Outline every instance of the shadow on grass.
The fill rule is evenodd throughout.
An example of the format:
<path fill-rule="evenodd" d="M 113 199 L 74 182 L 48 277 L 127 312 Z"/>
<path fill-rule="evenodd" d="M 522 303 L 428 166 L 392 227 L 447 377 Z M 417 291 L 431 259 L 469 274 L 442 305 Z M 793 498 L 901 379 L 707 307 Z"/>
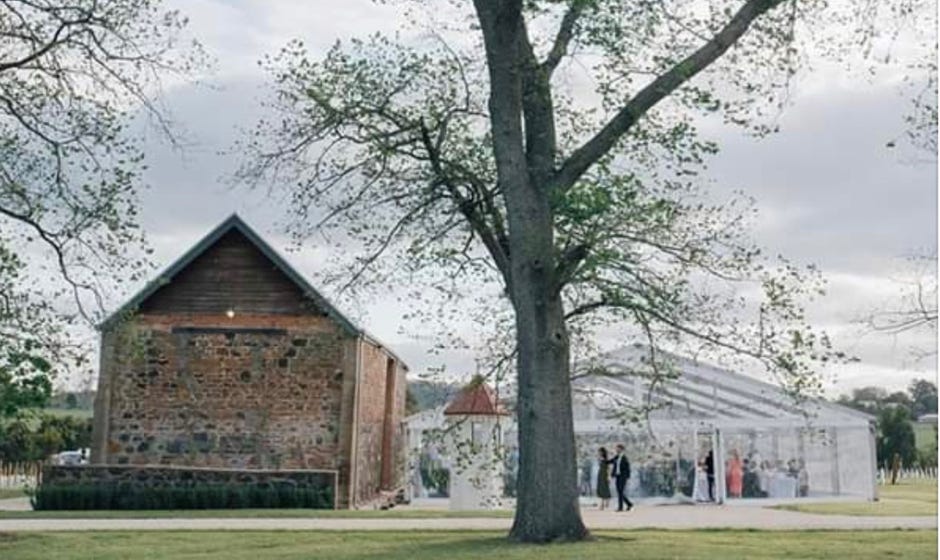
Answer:
<path fill-rule="evenodd" d="M 606 543 L 627 546 L 640 540 L 637 536 L 629 534 L 591 534 L 586 540 L 567 542 L 533 543 L 523 543 L 511 540 L 506 533 L 494 537 L 492 533 L 476 534 L 442 532 L 422 533 L 422 538 L 416 541 L 404 542 L 394 548 L 389 548 L 381 552 L 369 553 L 352 557 L 361 560 L 397 558 L 410 558 L 414 560 L 428 558 L 534 558 L 550 552 L 549 557 L 579 558 L 586 557 L 587 549 Z"/>

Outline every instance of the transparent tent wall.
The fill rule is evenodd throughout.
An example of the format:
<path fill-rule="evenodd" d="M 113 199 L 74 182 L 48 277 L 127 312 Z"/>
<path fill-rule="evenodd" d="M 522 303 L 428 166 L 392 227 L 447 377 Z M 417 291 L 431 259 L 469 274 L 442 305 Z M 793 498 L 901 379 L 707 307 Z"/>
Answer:
<path fill-rule="evenodd" d="M 723 431 L 724 453 L 727 495 L 728 499 L 749 498 L 767 498 L 778 499 L 804 497 L 822 494 L 832 494 L 824 484 L 830 477 L 829 471 L 830 465 L 818 448 L 822 436 L 808 433 L 804 429 L 776 429 Z"/>
<path fill-rule="evenodd" d="M 729 498 L 767 498 L 780 499 L 806 497 L 849 496 L 871 498 L 874 472 L 871 456 L 870 433 L 867 427 L 810 428 L 802 427 L 755 430 L 725 431 L 723 435 Z M 733 471 L 740 469 L 740 488 L 732 488 Z M 741 463 L 732 469 L 736 455 Z"/>
<path fill-rule="evenodd" d="M 724 466 L 727 499 L 787 499 L 805 497 L 849 496 L 870 499 L 874 497 L 874 463 L 870 429 L 866 427 L 809 427 L 801 426 L 754 429 L 721 429 L 723 456 L 715 455 L 716 471 L 720 461 Z M 576 436 L 578 459 L 578 484 L 582 497 L 596 497 L 598 478 L 598 448 L 605 447 L 612 458 L 617 443 L 623 443 L 633 471 L 627 490 L 630 498 L 701 498 L 702 494 L 695 495 L 696 463 L 704 460 L 712 445 L 712 430 L 691 425 L 671 430 L 655 430 L 622 427 L 594 433 L 579 432 Z M 506 457 L 507 494 L 511 496 L 518 457 L 515 444 L 515 432 L 507 436 L 508 447 Z M 730 492 L 731 465 L 735 454 L 740 462 L 740 491 Z M 616 500 L 613 482 L 609 481 L 611 496 Z"/>
<path fill-rule="evenodd" d="M 838 488 L 840 495 L 874 498 L 875 488 L 875 465 L 873 437 L 870 427 L 840 427 L 836 432 L 837 436 L 835 440 L 839 467 Z"/>
<path fill-rule="evenodd" d="M 581 496 L 596 496 L 597 492 L 599 464 L 598 457 L 598 448 L 605 447 L 611 459 L 615 453 L 615 447 L 619 442 L 625 446 L 625 453 L 631 465 L 631 476 L 627 488 L 627 494 L 632 498 L 670 498 L 679 494 L 692 497 L 697 453 L 694 446 L 694 436 L 692 432 L 674 433 L 655 433 L 645 430 L 624 430 L 599 433 L 581 433 L 577 435 L 579 485 Z M 612 481 L 608 481 L 612 497 L 617 499 Z"/>

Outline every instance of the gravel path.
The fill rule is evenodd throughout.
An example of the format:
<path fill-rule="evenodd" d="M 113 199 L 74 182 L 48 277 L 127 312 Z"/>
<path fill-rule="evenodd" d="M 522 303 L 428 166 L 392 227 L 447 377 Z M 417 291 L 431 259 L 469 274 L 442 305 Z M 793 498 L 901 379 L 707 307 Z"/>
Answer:
<path fill-rule="evenodd" d="M 869 517 L 811 514 L 754 507 L 690 506 L 640 507 L 630 512 L 618 513 L 586 510 L 582 514 L 590 529 L 629 529 L 642 528 L 675 529 L 727 528 L 777 530 L 828 529 L 862 530 L 873 529 L 937 529 L 937 517 Z M 0 532 L 27 531 L 90 531 L 113 530 L 147 531 L 152 530 L 332 530 L 336 531 L 359 530 L 508 530 L 512 521 L 507 518 L 459 518 L 407 519 L 390 517 L 365 519 L 335 518 L 302 518 L 280 519 L 261 518 L 141 519 L 0 519 Z"/>

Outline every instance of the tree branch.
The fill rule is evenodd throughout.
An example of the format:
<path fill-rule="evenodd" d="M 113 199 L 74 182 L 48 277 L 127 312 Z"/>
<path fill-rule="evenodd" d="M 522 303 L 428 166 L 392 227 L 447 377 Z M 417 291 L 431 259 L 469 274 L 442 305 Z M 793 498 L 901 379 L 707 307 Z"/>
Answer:
<path fill-rule="evenodd" d="M 100 295 L 93 285 L 77 281 L 70 273 L 70 269 L 62 243 L 57 240 L 55 235 L 49 232 L 38 222 L 29 216 L 21 214 L 0 206 L 0 213 L 7 216 L 28 226 L 35 231 L 40 238 L 52 249 L 56 256 L 56 260 L 60 273 L 65 281 L 70 285 L 78 311 L 85 319 L 90 320 L 91 316 L 83 306 L 80 295 L 82 290 L 90 291 L 95 297 L 99 306 L 103 308 L 103 302 Z"/>
<path fill-rule="evenodd" d="M 589 256 L 591 249 L 587 244 L 579 243 L 568 248 L 560 255 L 556 266 L 557 290 L 561 290 L 574 275 L 575 272 L 582 261 Z"/>
<path fill-rule="evenodd" d="M 69 40 L 68 34 L 64 39 L 60 39 L 61 34 L 68 29 L 72 27 L 81 26 L 92 22 L 92 13 L 96 7 L 96 2 L 90 11 L 81 18 L 74 20 L 64 20 L 60 21 L 51 39 L 40 47 L 20 59 L 7 62 L 0 62 L 0 72 L 7 70 L 24 66 L 48 53 L 53 49 Z"/>
<path fill-rule="evenodd" d="M 548 184 L 554 169 L 557 139 L 551 90 L 549 78 L 537 61 L 523 21 L 520 21 L 518 56 L 522 85 L 522 94 L 521 98 L 524 124 L 526 163 L 530 179 L 537 188 L 548 189 Z"/>
<path fill-rule="evenodd" d="M 757 18 L 785 0 L 748 0 L 723 28 L 709 41 L 638 92 L 599 132 L 573 153 L 553 177 L 552 187 L 561 190 L 566 190 L 577 181 L 588 168 L 609 152 L 619 139 L 649 110 L 724 54 L 748 29 Z"/>
<path fill-rule="evenodd" d="M 541 63 L 540 68 L 545 75 L 550 77 L 553 72 L 567 52 L 568 47 L 573 37 L 574 26 L 582 13 L 585 3 L 583 0 L 573 0 L 563 18 L 556 36 L 552 47 L 545 60 Z"/>
<path fill-rule="evenodd" d="M 463 214 L 474 231 L 479 235 L 481 240 L 491 255 L 499 270 L 508 280 L 510 274 L 509 257 L 506 251 L 506 247 L 499 240 L 478 210 L 477 205 L 473 200 L 462 195 L 447 175 L 440 158 L 438 150 L 430 136 L 430 132 L 422 122 L 421 129 L 421 136 L 424 146 L 428 153 L 432 169 L 440 181 L 457 203 L 459 211 Z"/>

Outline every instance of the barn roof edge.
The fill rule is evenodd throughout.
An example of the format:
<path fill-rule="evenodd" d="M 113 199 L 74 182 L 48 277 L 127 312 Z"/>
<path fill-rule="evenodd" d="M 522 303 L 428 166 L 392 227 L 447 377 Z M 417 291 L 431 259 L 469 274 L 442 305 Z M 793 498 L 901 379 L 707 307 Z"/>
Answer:
<path fill-rule="evenodd" d="M 407 370 L 407 365 L 387 346 L 346 317 L 334 304 L 307 281 L 305 277 L 295 269 L 268 243 L 236 213 L 233 213 L 166 268 L 144 287 L 98 325 L 98 331 L 107 330 L 119 319 L 130 314 L 158 290 L 212 246 L 223 236 L 233 230 L 239 231 L 266 257 L 274 263 L 276 267 L 301 289 L 305 296 L 311 299 L 350 335 L 357 336 L 376 345 L 395 359 Z"/>

